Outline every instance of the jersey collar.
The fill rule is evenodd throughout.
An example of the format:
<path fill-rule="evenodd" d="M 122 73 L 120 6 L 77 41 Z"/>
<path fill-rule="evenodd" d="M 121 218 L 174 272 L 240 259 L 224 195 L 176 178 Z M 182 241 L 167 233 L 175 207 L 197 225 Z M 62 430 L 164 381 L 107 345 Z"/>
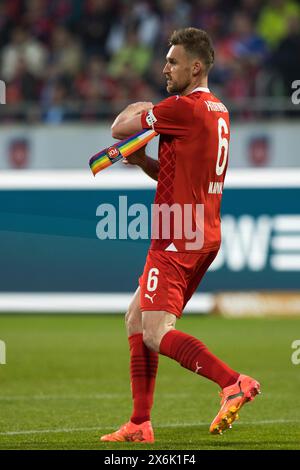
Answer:
<path fill-rule="evenodd" d="M 196 88 L 189 94 L 200 91 L 209 93 L 210 92 L 209 88 L 205 87 L 198 87 Z"/>

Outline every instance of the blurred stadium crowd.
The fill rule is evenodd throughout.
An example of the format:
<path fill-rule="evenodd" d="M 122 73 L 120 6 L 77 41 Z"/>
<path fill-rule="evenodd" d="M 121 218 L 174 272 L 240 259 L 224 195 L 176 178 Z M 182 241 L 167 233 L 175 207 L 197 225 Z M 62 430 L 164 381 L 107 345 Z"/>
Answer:
<path fill-rule="evenodd" d="M 18 121 L 59 123 L 63 121 L 92 120 L 112 116 L 129 102 L 143 100 L 157 101 L 166 96 L 165 81 L 162 71 L 168 46 L 168 37 L 173 30 L 181 27 L 192 26 L 204 29 L 211 35 L 216 52 L 216 64 L 211 73 L 210 86 L 215 93 L 230 104 L 236 117 L 247 119 L 263 112 L 272 115 L 273 104 L 283 99 L 287 102 L 292 94 L 291 83 L 296 79 L 300 80 L 300 0 L 242 0 L 238 1 L 226 0 L 139 0 L 1 0 L 0 5 L 0 78 L 6 82 L 8 106 L 2 107 L 2 121 Z"/>

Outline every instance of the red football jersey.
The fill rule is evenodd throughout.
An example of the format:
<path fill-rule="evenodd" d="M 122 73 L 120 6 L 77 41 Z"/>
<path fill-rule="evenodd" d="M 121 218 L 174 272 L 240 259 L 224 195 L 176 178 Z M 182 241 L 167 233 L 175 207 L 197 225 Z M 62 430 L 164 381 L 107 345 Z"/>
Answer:
<path fill-rule="evenodd" d="M 159 161 L 160 165 L 155 202 L 156 216 L 154 215 L 151 249 L 170 251 L 189 252 L 206 252 L 218 249 L 221 241 L 220 212 L 223 185 L 228 163 L 228 151 L 230 134 L 229 113 L 225 106 L 207 88 L 199 87 L 187 96 L 172 96 L 162 101 L 151 110 L 142 114 L 141 119 L 143 128 L 152 128 L 160 135 L 159 150 Z M 166 226 L 170 225 L 169 234 Z"/>

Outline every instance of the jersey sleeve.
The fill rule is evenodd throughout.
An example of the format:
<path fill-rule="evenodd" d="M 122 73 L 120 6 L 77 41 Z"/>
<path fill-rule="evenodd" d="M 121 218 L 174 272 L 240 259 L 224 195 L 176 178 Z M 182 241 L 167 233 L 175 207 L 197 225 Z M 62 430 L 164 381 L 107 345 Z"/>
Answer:
<path fill-rule="evenodd" d="M 186 101 L 183 97 L 173 96 L 162 101 L 153 107 L 153 109 L 142 113 L 141 118 L 142 127 L 145 129 L 152 128 L 159 134 L 165 134 L 175 136 L 183 136 L 187 135 L 190 129 L 193 115 L 193 108 L 191 104 Z"/>

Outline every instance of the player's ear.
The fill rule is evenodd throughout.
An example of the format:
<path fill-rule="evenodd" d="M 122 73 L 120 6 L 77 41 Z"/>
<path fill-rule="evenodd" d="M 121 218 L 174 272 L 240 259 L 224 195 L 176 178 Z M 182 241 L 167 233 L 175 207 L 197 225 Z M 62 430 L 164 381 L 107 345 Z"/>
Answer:
<path fill-rule="evenodd" d="M 202 71 L 203 70 L 203 66 L 200 60 L 195 60 L 192 67 L 192 72 L 193 76 L 199 75 Z"/>

